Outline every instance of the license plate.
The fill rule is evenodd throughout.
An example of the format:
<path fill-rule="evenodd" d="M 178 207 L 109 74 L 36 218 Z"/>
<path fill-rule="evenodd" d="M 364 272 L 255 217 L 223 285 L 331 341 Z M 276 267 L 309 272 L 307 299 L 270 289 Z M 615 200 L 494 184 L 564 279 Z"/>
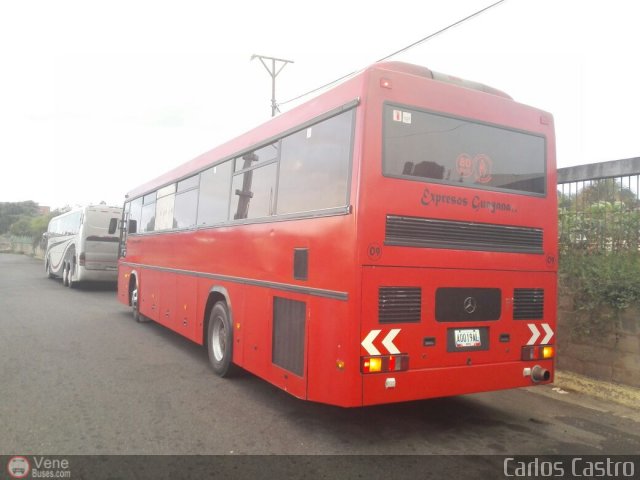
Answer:
<path fill-rule="evenodd" d="M 454 334 L 455 348 L 463 348 L 480 347 L 482 346 L 480 333 L 480 329 L 455 329 Z"/>

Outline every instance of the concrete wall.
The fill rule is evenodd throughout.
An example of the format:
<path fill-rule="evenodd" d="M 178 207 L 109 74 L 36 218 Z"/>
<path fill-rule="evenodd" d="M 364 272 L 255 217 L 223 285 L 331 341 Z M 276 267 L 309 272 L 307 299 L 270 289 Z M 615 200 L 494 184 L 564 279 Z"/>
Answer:
<path fill-rule="evenodd" d="M 574 331 L 575 320 L 586 313 L 574 311 L 573 298 L 569 296 L 562 296 L 559 300 L 557 338 L 557 368 L 601 380 L 640 388 L 640 308 L 635 306 L 623 311 L 617 319 L 612 318 L 611 332 L 604 334 L 587 334 Z M 612 312 L 595 312 L 601 315 L 612 314 Z"/>
<path fill-rule="evenodd" d="M 32 238 L 25 237 L 11 237 L 7 236 L 5 237 L 0 237 L 0 253 L 3 252 L 19 253 L 33 256 L 40 259 L 44 258 L 44 250 L 39 246 L 34 247 Z"/>
<path fill-rule="evenodd" d="M 640 174 L 640 157 L 611 161 L 561 168 L 557 169 L 557 182 L 558 184 L 618 177 L 634 176 Z"/>

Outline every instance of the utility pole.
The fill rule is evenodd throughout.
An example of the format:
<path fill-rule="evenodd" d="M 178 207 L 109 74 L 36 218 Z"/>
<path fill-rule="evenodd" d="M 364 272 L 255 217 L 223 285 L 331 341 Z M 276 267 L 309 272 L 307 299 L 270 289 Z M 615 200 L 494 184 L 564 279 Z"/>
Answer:
<path fill-rule="evenodd" d="M 258 58 L 261 62 L 270 75 L 272 80 L 272 97 L 271 99 L 272 117 L 276 116 L 277 106 L 275 95 L 275 80 L 277 76 L 288 63 L 294 63 L 294 61 L 259 55 L 255 54 L 251 56 L 251 60 Z M 276 71 L 277 62 L 280 62 L 279 69 L 278 67 Z M 270 66 L 268 66 L 266 61 L 270 61 Z"/>

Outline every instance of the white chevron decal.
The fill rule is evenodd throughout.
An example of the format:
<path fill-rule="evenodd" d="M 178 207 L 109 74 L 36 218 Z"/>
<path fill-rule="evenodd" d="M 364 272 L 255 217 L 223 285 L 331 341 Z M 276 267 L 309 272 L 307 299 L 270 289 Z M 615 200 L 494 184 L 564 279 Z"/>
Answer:
<path fill-rule="evenodd" d="M 531 331 L 532 335 L 526 345 L 534 345 L 540 337 L 542 333 L 536 324 L 526 324 Z M 551 339 L 554 335 L 554 331 L 553 331 L 548 323 L 542 323 L 541 327 L 544 331 L 545 336 L 542 339 L 540 343 L 542 345 L 548 344 Z"/>
<path fill-rule="evenodd" d="M 367 351 L 369 355 L 380 355 L 380 351 L 373 345 L 373 342 L 381 331 L 382 330 L 371 330 L 369 333 L 361 343 L 362 347 Z"/>
<path fill-rule="evenodd" d="M 543 323 L 542 326 L 546 334 L 546 335 L 541 342 L 541 344 L 547 344 L 554 335 L 554 332 L 547 323 Z"/>
<path fill-rule="evenodd" d="M 389 354 L 399 354 L 400 352 L 394 344 L 393 341 L 398 334 L 402 329 L 392 329 L 385 337 L 382 342 L 383 346 L 388 350 Z"/>
<path fill-rule="evenodd" d="M 540 332 L 535 324 L 527 324 L 532 334 L 532 335 L 528 342 L 527 341 L 527 345 L 534 345 L 537 340 L 540 336 Z"/>

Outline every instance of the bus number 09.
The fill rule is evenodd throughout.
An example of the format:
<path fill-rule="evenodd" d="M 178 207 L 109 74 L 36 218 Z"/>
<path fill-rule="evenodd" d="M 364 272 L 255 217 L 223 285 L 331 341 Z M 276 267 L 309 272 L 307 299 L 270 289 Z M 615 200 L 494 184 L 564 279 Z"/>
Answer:
<path fill-rule="evenodd" d="M 382 250 L 379 244 L 373 243 L 375 244 L 370 244 L 368 247 L 368 255 L 370 259 L 374 260 L 378 260 L 381 256 Z"/>

